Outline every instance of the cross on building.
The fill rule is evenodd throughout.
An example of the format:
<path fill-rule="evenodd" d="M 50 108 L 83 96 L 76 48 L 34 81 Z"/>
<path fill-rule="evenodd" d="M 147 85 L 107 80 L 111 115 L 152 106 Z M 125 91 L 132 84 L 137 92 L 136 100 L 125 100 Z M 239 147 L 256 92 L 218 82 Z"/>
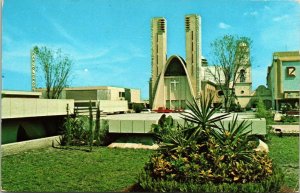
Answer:
<path fill-rule="evenodd" d="M 178 83 L 179 85 L 179 81 L 174 80 L 170 82 L 172 88 L 172 83 L 174 85 L 174 89 L 175 91 Z"/>

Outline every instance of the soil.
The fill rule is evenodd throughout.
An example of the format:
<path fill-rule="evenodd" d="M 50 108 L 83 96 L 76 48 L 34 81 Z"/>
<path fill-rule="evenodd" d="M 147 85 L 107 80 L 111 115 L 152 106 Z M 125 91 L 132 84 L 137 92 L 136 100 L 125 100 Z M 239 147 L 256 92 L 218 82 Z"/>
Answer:
<path fill-rule="evenodd" d="M 137 183 L 135 184 L 134 184 L 122 190 L 121 192 L 145 192 L 147 191 L 143 190 L 141 186 Z"/>

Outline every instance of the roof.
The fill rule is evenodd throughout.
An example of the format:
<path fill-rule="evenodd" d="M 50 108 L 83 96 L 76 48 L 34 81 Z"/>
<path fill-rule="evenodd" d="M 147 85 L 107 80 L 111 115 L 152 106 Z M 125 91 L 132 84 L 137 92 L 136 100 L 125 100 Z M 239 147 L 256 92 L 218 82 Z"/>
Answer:
<path fill-rule="evenodd" d="M 4 95 L 16 95 L 31 96 L 41 96 L 42 94 L 41 92 L 25 91 L 19 91 L 7 90 L 3 90 L 1 93 Z"/>

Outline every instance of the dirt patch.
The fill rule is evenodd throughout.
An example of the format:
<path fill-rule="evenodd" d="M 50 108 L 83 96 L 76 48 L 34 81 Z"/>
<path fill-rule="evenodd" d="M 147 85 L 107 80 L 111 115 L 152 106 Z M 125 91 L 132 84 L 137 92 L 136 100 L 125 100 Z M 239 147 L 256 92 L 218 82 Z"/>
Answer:
<path fill-rule="evenodd" d="M 122 190 L 121 192 L 145 192 L 147 191 L 143 190 L 141 186 L 137 183 L 135 184 L 134 184 Z"/>

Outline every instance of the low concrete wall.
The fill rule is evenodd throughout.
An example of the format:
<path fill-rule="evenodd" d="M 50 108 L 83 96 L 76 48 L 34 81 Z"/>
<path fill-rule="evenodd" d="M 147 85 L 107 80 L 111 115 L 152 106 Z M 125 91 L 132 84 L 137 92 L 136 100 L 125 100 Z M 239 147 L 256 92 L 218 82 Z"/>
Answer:
<path fill-rule="evenodd" d="M 54 145 L 58 145 L 59 137 L 60 136 L 53 136 L 51 137 L 43 138 L 25 141 L 1 145 L 1 148 L 2 156 L 5 156 L 15 154 L 26 151 L 34 149 L 36 149 L 50 147 L 52 146 L 52 142 L 54 142 Z"/>
<path fill-rule="evenodd" d="M 109 130 L 110 133 L 152 133 L 153 131 L 151 126 L 158 123 L 158 121 L 162 114 L 156 113 L 150 113 L 148 114 L 133 114 L 117 115 L 109 116 L 103 119 L 108 120 Z M 255 134 L 264 135 L 266 134 L 266 119 L 255 118 L 254 114 L 239 114 L 237 122 L 240 123 L 243 121 L 247 121 L 247 123 L 252 123 L 248 128 L 248 130 L 252 130 L 251 134 Z M 184 124 L 184 120 L 179 116 L 181 114 L 171 113 L 165 115 L 167 116 L 171 115 L 176 122 L 182 125 Z M 232 121 L 234 114 L 232 114 L 227 118 L 222 121 L 227 130 L 228 123 Z"/>

